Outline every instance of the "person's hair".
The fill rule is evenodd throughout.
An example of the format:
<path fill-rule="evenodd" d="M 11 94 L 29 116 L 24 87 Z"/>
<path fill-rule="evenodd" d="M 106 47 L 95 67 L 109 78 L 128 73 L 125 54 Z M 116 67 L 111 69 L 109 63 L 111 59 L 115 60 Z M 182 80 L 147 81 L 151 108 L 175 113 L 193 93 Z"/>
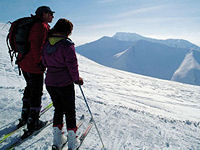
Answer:
<path fill-rule="evenodd" d="M 69 36 L 72 32 L 73 28 L 73 24 L 68 20 L 64 18 L 62 18 L 58 20 L 54 26 L 50 31 L 50 34 L 58 33 L 63 34 L 66 36 Z"/>

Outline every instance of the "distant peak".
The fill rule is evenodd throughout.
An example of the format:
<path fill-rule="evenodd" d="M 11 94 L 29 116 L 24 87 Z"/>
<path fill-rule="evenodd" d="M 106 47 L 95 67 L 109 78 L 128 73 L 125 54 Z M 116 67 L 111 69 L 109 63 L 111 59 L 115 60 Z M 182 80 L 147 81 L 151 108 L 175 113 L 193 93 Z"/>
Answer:
<path fill-rule="evenodd" d="M 140 35 L 135 33 L 121 32 L 117 32 L 114 36 L 113 34 L 113 38 L 124 41 L 136 41 L 145 39 L 146 38 Z"/>
<path fill-rule="evenodd" d="M 103 39 L 112 38 L 108 36 L 104 36 L 99 39 Z"/>
<path fill-rule="evenodd" d="M 118 40 L 112 37 L 106 36 L 104 36 L 102 37 L 97 41 L 103 41 L 107 40 L 105 41 L 110 40 L 108 41 L 113 40 Z"/>
<path fill-rule="evenodd" d="M 131 36 L 132 37 L 133 36 L 142 37 L 142 36 L 136 33 L 124 32 L 116 32 L 113 36 L 113 37 L 126 36 Z"/>

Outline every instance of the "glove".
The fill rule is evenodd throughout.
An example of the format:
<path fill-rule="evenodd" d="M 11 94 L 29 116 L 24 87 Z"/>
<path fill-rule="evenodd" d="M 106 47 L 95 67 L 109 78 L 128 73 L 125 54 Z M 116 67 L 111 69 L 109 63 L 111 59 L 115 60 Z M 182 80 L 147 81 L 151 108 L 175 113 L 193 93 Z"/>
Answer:
<path fill-rule="evenodd" d="M 39 64 L 38 62 L 38 65 L 42 72 L 44 72 L 46 68 L 45 67 L 41 61 Z"/>
<path fill-rule="evenodd" d="M 83 80 L 80 76 L 79 78 L 80 79 L 74 82 L 74 83 L 79 85 L 83 85 Z"/>

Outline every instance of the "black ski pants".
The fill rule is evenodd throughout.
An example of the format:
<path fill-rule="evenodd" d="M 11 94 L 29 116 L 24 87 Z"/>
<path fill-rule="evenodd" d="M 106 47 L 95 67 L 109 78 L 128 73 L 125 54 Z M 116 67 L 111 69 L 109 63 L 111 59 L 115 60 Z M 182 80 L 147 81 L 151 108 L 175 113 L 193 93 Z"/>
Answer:
<path fill-rule="evenodd" d="M 58 87 L 46 86 L 46 88 L 50 95 L 53 102 L 53 105 L 55 109 L 54 112 L 53 122 L 53 126 L 59 126 L 63 124 L 63 117 L 65 114 L 66 123 L 68 131 L 70 129 L 75 129 L 76 127 L 76 119 L 75 102 L 75 95 L 74 84 L 70 84 L 70 85 L 63 87 Z"/>
<path fill-rule="evenodd" d="M 39 111 L 40 111 L 41 105 L 41 99 L 43 92 L 42 94 L 43 88 L 43 78 L 44 80 L 43 74 L 38 74 L 30 73 L 23 71 L 22 71 L 24 78 L 26 82 L 26 86 L 24 92 L 23 99 L 23 108 L 28 108 L 33 109 Z"/>

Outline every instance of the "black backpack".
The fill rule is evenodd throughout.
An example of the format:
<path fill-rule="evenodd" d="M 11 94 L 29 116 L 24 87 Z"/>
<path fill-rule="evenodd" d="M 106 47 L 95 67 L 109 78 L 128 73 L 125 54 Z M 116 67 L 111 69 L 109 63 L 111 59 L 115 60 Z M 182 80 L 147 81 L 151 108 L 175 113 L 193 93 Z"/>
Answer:
<path fill-rule="evenodd" d="M 9 51 L 9 54 L 11 59 L 11 63 L 13 62 L 13 58 L 15 55 L 16 60 L 16 64 L 23 59 L 24 56 L 29 52 L 30 46 L 30 42 L 28 41 L 29 35 L 31 28 L 36 21 L 38 21 L 38 19 L 34 16 L 30 16 L 32 17 L 26 17 L 15 20 L 17 21 L 12 22 L 10 27 L 8 35 L 6 40 Z M 22 56 L 22 58 L 18 59 L 18 56 L 19 52 Z"/>

